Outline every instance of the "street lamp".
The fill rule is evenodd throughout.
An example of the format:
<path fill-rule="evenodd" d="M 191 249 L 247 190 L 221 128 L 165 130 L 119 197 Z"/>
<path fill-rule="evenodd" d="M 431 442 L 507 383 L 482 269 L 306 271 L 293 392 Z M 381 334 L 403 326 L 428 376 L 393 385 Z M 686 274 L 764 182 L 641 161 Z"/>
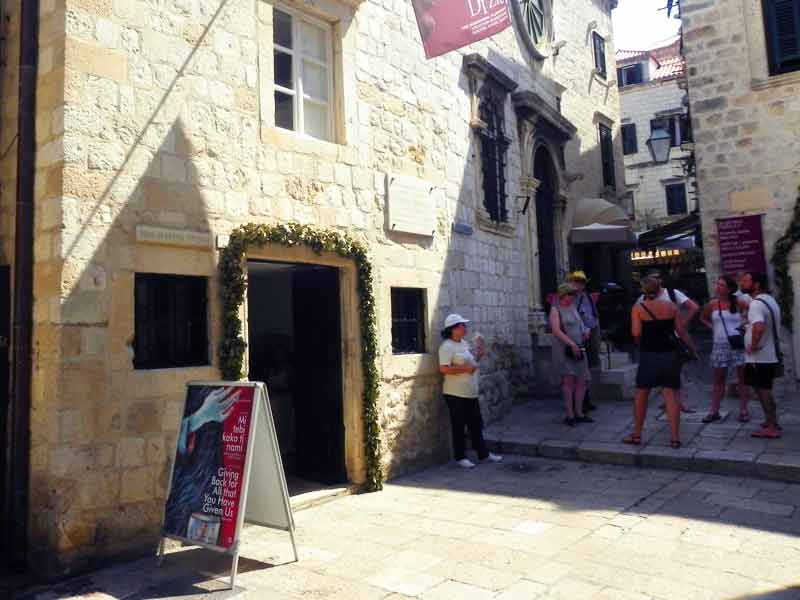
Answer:
<path fill-rule="evenodd" d="M 664 129 L 661 128 L 652 130 L 651 136 L 646 142 L 653 157 L 654 162 L 659 163 L 664 163 L 668 162 L 671 148 L 671 137 L 669 132 Z"/>

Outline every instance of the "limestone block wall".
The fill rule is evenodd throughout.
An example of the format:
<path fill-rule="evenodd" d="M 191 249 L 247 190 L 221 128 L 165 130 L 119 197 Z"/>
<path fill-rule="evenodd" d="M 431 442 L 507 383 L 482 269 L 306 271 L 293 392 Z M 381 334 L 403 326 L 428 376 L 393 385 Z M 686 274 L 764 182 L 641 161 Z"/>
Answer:
<path fill-rule="evenodd" d="M 764 242 L 768 264 L 776 241 L 786 230 L 797 198 L 800 177 L 800 72 L 769 76 L 761 2 L 754 0 L 717 0 L 710 2 L 687 0 L 681 4 L 690 96 L 696 145 L 698 183 L 700 192 L 706 268 L 710 282 L 719 275 L 719 257 L 716 218 L 740 214 L 763 214 Z M 789 350 L 789 336 L 785 335 L 786 349 Z"/>
<path fill-rule="evenodd" d="M 633 192 L 637 228 L 644 230 L 649 229 L 680 216 L 668 216 L 667 211 L 665 185 L 682 182 L 686 184 L 687 194 L 687 209 L 690 213 L 697 206 L 697 199 L 689 195 L 692 189 L 690 180 L 684 174 L 679 160 L 688 154 L 676 146 L 671 149 L 669 162 L 665 164 L 654 164 L 649 148 L 646 143 L 650 136 L 650 121 L 657 117 L 657 113 L 665 111 L 686 112 L 682 102 L 686 92 L 679 87 L 676 79 L 660 82 L 649 82 L 622 88 L 620 95 L 623 124 L 632 123 L 636 125 L 637 143 L 638 152 L 624 157 L 626 173 L 626 184 L 629 190 Z"/>
<path fill-rule="evenodd" d="M 332 143 L 309 138 L 274 127 L 272 2 L 202 0 L 164 4 L 140 0 L 70 0 L 47 4 L 51 47 L 42 45 L 42 77 L 52 72 L 52 85 L 43 90 L 40 109 L 48 114 L 49 133 L 40 146 L 42 230 L 37 247 L 39 290 L 36 309 L 36 339 L 55 341 L 38 346 L 32 457 L 32 545 L 50 570 L 81 568 L 103 557 L 150 547 L 158 533 L 185 381 L 218 377 L 216 354 L 220 327 L 215 249 L 137 242 L 136 227 L 142 225 L 224 234 L 243 223 L 297 221 L 348 232 L 368 244 L 375 265 L 382 375 L 380 406 L 387 473 L 391 476 L 446 457 L 449 444 L 436 360 L 441 321 L 452 310 L 470 317 L 493 349 L 482 369 L 481 401 L 488 420 L 508 410 L 516 394 L 525 391 L 532 356 L 528 331 L 529 287 L 525 233 L 517 212 L 522 163 L 514 111 L 506 102 L 506 134 L 511 138 L 506 188 L 515 231 L 508 237 L 477 228 L 475 211 L 482 201 L 476 171 L 476 145 L 469 128 L 470 100 L 461 54 L 479 52 L 523 88 L 535 91 L 554 106 L 561 95 L 561 111 L 579 130 L 565 151 L 567 205 L 560 234 L 565 241 L 574 200 L 603 193 L 597 122 L 605 121 L 614 129 L 618 188 L 623 182 L 617 91 L 595 78 L 588 22 L 595 20 L 607 40 L 607 64 L 612 75 L 614 51 L 606 0 L 569 0 L 554 7 L 557 38 L 568 42 L 557 56 L 540 63 L 529 58 L 512 29 L 462 51 L 425 61 L 410 2 L 291 2 L 286 5 L 332 25 L 335 123 Z M 209 278 L 211 365 L 187 369 L 135 370 L 132 364 L 134 277 L 137 272 L 201 275 Z M 437 211 L 436 234 L 426 238 L 386 232 L 386 173 L 410 174 L 430 182 Z M 427 293 L 427 354 L 408 356 L 391 355 L 390 287 L 423 287 Z M 452 233 L 453 221 L 474 225 L 472 236 Z"/>

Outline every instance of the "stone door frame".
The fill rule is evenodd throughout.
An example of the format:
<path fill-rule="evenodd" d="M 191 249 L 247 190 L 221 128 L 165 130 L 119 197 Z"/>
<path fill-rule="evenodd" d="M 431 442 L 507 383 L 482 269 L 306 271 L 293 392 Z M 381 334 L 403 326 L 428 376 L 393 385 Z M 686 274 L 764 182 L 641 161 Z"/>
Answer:
<path fill-rule="evenodd" d="M 336 268 L 339 272 L 341 340 L 342 390 L 345 462 L 348 481 L 352 484 L 362 484 L 366 479 L 366 463 L 364 451 L 365 428 L 363 418 L 363 372 L 361 356 L 361 341 L 357 268 L 354 261 L 329 252 L 318 254 L 306 246 L 288 247 L 274 244 L 266 244 L 262 246 L 248 246 L 243 260 L 253 260 L 316 265 Z M 246 294 L 241 307 L 242 333 L 245 340 L 249 340 L 248 299 Z M 245 352 L 243 370 L 249 372 L 249 355 Z"/>

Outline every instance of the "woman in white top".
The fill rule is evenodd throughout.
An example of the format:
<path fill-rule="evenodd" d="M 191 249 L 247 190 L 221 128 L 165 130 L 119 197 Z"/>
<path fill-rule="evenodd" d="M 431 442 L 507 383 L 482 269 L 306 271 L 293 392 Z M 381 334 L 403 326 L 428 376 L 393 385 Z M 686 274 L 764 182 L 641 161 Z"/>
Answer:
<path fill-rule="evenodd" d="M 472 468 L 476 465 L 466 457 L 464 432 L 466 427 L 470 436 L 472 447 L 477 453 L 479 461 L 499 462 L 503 458 L 488 451 L 483 436 L 483 424 L 478 397 L 478 364 L 485 352 L 481 337 L 476 340 L 474 355 L 465 339 L 468 320 L 457 314 L 447 315 L 441 335 L 444 340 L 439 349 L 440 372 L 444 375 L 443 396 L 449 409 L 451 420 L 454 456 L 459 467 Z"/>
<path fill-rule="evenodd" d="M 747 389 L 744 383 L 744 371 L 745 359 L 741 302 L 735 294 L 738 288 L 734 280 L 726 275 L 718 279 L 716 288 L 717 298 L 711 300 L 704 308 L 700 321 L 713 331 L 713 346 L 711 356 L 711 366 L 713 370 L 713 388 L 711 406 L 709 412 L 703 419 L 704 424 L 721 420 L 719 410 L 725 391 L 728 369 L 736 367 L 739 398 L 739 421 L 743 423 L 750 421 Z"/>

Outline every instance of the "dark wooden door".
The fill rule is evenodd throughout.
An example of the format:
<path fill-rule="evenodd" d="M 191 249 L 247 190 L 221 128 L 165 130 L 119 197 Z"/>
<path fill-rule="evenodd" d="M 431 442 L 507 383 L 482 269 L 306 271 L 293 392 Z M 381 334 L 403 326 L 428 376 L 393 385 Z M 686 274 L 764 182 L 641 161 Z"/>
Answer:
<path fill-rule="evenodd" d="M 347 479 L 344 458 L 343 392 L 342 383 L 342 340 L 341 336 L 339 271 L 333 268 L 317 267 L 299 267 L 293 274 L 293 315 L 295 355 L 293 369 L 292 395 L 295 409 L 296 453 L 296 474 L 304 478 L 329 484 L 342 483 Z"/>
<path fill-rule="evenodd" d="M 0 511 L 2 511 L 3 530 L 0 534 L 0 556 L 7 557 L 11 554 L 8 547 L 8 524 L 11 517 L 9 513 L 11 504 L 8 500 L 7 479 L 8 468 L 7 459 L 7 453 L 8 445 L 7 432 L 9 408 L 9 354 L 10 332 L 10 306 L 11 302 L 10 289 L 10 267 L 3 264 L 0 268 L 0 470 Z"/>
<path fill-rule="evenodd" d="M 540 281 L 541 298 L 543 306 L 547 306 L 546 300 L 548 295 L 555 292 L 558 284 L 555 227 L 555 196 L 556 182 L 552 162 L 546 150 L 540 148 L 536 154 L 534 162 L 534 176 L 540 182 L 536 195 L 536 212 L 538 247 L 538 257 Z"/>

